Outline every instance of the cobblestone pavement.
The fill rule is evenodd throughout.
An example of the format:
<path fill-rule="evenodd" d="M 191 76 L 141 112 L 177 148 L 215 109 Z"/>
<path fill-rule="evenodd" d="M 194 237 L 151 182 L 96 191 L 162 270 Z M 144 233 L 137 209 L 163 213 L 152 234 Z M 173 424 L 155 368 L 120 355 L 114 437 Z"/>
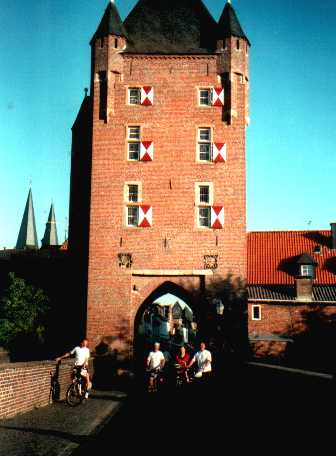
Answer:
<path fill-rule="evenodd" d="M 72 408 L 61 402 L 26 413 L 10 419 L 0 421 L 0 456 L 65 456 L 70 454 L 81 444 L 87 443 L 118 410 L 126 399 L 125 393 L 119 392 L 109 392 L 93 391 L 91 397 L 79 406 Z"/>

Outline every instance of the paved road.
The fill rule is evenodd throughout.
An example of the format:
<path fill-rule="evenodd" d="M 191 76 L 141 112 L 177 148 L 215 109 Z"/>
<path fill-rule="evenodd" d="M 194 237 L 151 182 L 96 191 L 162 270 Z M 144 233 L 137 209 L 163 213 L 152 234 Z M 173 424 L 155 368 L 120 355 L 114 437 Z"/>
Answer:
<path fill-rule="evenodd" d="M 120 413 L 112 419 L 107 427 L 96 437 L 82 445 L 74 454 L 76 456 L 109 454 L 108 449 L 123 448 L 128 451 L 131 444 L 135 444 L 139 452 L 155 453 L 169 450 L 177 452 L 199 453 L 201 446 L 206 445 L 208 454 L 218 452 L 219 445 L 226 449 L 234 444 L 235 454 L 248 445 L 248 451 L 270 445 L 269 450 L 275 451 L 281 448 L 291 454 L 295 448 L 302 447 L 310 440 L 319 439 L 319 454 L 324 454 L 322 447 L 324 443 L 331 443 L 334 433 L 328 434 L 328 424 L 335 421 L 333 416 L 327 415 L 335 409 L 335 400 L 334 387 L 330 381 L 272 372 L 258 368 L 244 368 L 234 371 L 209 387 L 194 386 L 183 393 L 169 392 L 156 395 L 142 395 L 138 393 L 130 397 Z"/>
<path fill-rule="evenodd" d="M 110 419 L 122 405 L 126 395 L 117 391 L 104 392 L 94 391 L 90 399 L 78 407 L 72 408 L 61 402 L 20 415 L 10 419 L 0 421 L 0 456 L 63 456 L 70 455 L 80 444 L 88 442 L 92 437 L 92 433 L 97 432 L 106 420 Z"/>

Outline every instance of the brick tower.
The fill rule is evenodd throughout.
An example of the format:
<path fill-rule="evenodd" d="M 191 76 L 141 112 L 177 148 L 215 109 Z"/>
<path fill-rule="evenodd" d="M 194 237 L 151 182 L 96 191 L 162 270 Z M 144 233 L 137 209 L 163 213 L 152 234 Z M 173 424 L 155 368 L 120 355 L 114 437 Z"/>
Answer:
<path fill-rule="evenodd" d="M 74 239 L 73 248 L 88 258 L 87 317 L 87 334 L 93 346 L 108 336 L 122 336 L 132 346 L 134 323 L 139 310 L 161 292 L 170 290 L 187 299 L 189 288 L 205 288 L 214 277 L 225 277 L 229 274 L 246 278 L 245 143 L 245 129 L 248 122 L 248 60 L 249 42 L 230 3 L 226 3 L 218 24 L 200 0 L 140 0 L 123 23 L 114 3 L 109 3 L 99 26 L 91 41 L 92 52 L 91 93 L 85 99 L 73 130 L 73 151 L 71 197 L 70 240 L 80 234 L 82 244 Z"/>

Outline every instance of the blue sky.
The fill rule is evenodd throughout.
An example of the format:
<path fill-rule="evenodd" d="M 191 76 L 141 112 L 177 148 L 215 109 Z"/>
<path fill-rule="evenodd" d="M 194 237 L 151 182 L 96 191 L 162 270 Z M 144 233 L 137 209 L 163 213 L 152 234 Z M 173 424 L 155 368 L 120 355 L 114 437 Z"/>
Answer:
<path fill-rule="evenodd" d="M 335 197 L 336 92 L 335 88 L 336 61 L 335 57 L 336 39 L 335 29 L 336 3 L 332 0 L 321 2 L 310 0 L 232 0 L 242 25 L 252 44 L 250 68 L 251 90 L 251 124 L 247 132 L 247 179 L 248 230 L 328 228 L 330 222 L 336 220 Z M 54 201 L 60 241 L 64 239 L 68 213 L 71 138 L 71 128 L 84 94 L 84 87 L 89 87 L 90 65 L 90 53 L 89 42 L 101 18 L 107 4 L 107 0 L 1 0 L 0 35 L 1 42 L 0 105 L 0 247 L 15 245 L 30 182 L 32 182 L 38 237 L 42 238 L 51 200 Z M 226 0 L 205 0 L 206 4 L 214 17 L 218 18 Z M 129 12 L 136 0 L 120 0 L 116 3 L 123 18 Z"/>

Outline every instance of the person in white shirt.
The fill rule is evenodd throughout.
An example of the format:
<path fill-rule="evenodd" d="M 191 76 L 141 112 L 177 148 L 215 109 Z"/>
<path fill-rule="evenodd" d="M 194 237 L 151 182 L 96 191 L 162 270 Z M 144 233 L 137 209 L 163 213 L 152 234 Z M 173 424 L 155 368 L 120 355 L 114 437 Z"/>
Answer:
<path fill-rule="evenodd" d="M 205 376 L 209 376 L 212 370 L 211 364 L 212 360 L 212 356 L 210 351 L 206 350 L 206 346 L 204 342 L 200 342 L 200 349 L 194 356 L 190 362 L 188 366 L 189 369 L 195 362 L 197 366 L 197 370 L 195 375 L 196 379 L 202 377 L 205 373 Z"/>
<path fill-rule="evenodd" d="M 90 351 L 88 347 L 88 339 L 83 339 L 80 344 L 80 345 L 75 347 L 74 349 L 60 357 L 56 358 L 56 362 L 60 362 L 63 359 L 74 356 L 75 358 L 74 370 L 80 370 L 81 376 L 85 379 L 86 385 L 87 390 L 85 396 L 87 400 L 88 396 L 88 392 L 90 388 L 90 378 L 88 370 L 88 366 L 90 355 Z"/>
<path fill-rule="evenodd" d="M 147 358 L 147 369 L 148 369 L 150 373 L 149 380 L 149 385 L 152 390 L 154 386 L 154 380 L 157 376 L 157 375 L 163 368 L 165 364 L 165 359 L 163 354 L 160 350 L 160 343 L 156 342 L 154 345 L 154 350 L 150 352 Z"/>

